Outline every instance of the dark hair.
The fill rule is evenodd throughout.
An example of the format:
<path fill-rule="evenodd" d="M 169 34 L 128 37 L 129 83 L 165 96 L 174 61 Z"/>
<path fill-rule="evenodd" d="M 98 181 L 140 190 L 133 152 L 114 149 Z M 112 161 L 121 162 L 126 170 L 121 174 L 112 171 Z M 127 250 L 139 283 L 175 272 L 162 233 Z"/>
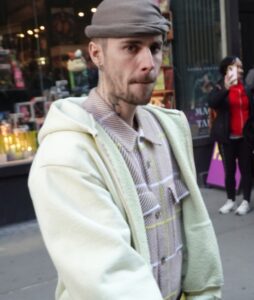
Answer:
<path fill-rule="evenodd" d="M 233 65 L 236 61 L 239 58 L 236 56 L 228 56 L 224 58 L 223 58 L 221 62 L 220 63 L 219 70 L 222 76 L 224 77 L 226 74 L 228 66 Z"/>

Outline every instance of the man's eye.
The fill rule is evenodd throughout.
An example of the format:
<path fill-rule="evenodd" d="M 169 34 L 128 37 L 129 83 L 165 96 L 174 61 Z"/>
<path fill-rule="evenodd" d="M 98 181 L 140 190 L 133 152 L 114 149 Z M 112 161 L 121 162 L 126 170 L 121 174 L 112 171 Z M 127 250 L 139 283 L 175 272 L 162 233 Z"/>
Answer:
<path fill-rule="evenodd" d="M 138 47 L 134 45 L 128 45 L 127 48 L 128 52 L 132 53 L 136 53 L 138 51 Z"/>
<path fill-rule="evenodd" d="M 150 49 L 152 54 L 156 54 L 160 52 L 162 50 L 162 46 L 160 45 L 153 45 L 153 47 L 152 45 Z"/>

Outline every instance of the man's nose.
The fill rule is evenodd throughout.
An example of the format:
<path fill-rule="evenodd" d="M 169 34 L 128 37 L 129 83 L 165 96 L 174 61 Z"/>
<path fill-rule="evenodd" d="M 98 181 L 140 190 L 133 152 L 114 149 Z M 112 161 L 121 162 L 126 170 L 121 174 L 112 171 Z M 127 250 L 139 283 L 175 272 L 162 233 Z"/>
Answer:
<path fill-rule="evenodd" d="M 141 54 L 140 59 L 141 61 L 142 71 L 150 71 L 155 68 L 154 58 L 152 54 L 150 49 L 148 48 L 144 48 L 142 52 L 139 54 Z"/>

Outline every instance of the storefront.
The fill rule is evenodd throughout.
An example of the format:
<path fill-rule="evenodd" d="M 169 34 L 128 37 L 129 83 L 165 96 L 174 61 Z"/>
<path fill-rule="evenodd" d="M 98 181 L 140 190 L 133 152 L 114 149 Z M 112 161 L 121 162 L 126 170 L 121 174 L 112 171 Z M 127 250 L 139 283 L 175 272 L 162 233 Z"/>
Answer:
<path fill-rule="evenodd" d="M 213 85 L 218 79 L 218 64 L 222 57 L 224 34 L 225 34 L 223 25 L 224 13 L 223 1 L 217 0 L 208 0 L 204 1 L 190 0 L 178 0 L 172 2 L 172 8 L 174 19 L 174 42 L 173 46 L 174 54 L 175 79 L 177 107 L 183 110 L 188 118 L 192 133 L 195 153 L 197 170 L 199 175 L 208 170 L 209 161 L 211 156 L 211 143 L 209 140 L 208 115 L 207 96 L 213 87 Z"/>
<path fill-rule="evenodd" d="M 27 184 L 28 173 L 37 148 L 37 133 L 43 122 L 51 103 L 57 99 L 73 95 L 77 96 L 86 94 L 97 82 L 97 72 L 88 57 L 86 48 L 87 42 L 84 32 L 84 27 L 89 23 L 99 1 L 31 0 L 22 0 L 12 1 L 2 0 L 1 4 L 0 17 L 0 185 L 1 189 L 0 204 L 0 226 L 11 223 L 34 218 L 34 212 L 28 191 Z"/>
<path fill-rule="evenodd" d="M 213 85 L 219 79 L 218 66 L 221 59 L 227 55 L 237 55 L 243 60 L 244 76 L 254 65 L 254 39 L 250 36 L 250 32 L 254 29 L 254 5 L 253 0 L 172 0 L 171 8 L 174 18 L 174 32 L 173 51 L 175 80 L 176 100 L 177 108 L 182 109 L 186 114 L 190 124 L 193 138 L 195 161 L 200 180 L 204 182 L 210 162 L 211 153 L 213 146 L 209 138 L 207 96 Z"/>

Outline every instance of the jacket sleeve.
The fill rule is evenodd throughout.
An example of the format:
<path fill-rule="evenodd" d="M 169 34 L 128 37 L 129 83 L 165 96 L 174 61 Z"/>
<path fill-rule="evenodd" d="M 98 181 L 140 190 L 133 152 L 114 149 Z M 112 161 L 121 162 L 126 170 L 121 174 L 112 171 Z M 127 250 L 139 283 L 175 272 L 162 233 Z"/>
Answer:
<path fill-rule="evenodd" d="M 132 300 L 136 299 L 157 300 L 162 300 L 161 294 L 153 277 L 150 266 L 144 260 L 131 246 L 131 236 L 128 224 L 114 203 L 111 195 L 104 185 L 101 175 L 95 169 L 91 158 L 84 158 L 85 168 L 75 168 L 68 166 L 52 164 L 40 165 L 36 162 L 40 157 L 36 157 L 29 176 L 29 187 L 38 220 L 46 246 L 58 273 L 59 281 L 56 297 L 59 300 Z"/>
<path fill-rule="evenodd" d="M 182 299 L 181 297 L 181 300 L 221 300 L 221 289 L 213 288 L 214 289 L 209 289 L 205 291 L 199 293 L 189 294 L 184 295 Z"/>
<path fill-rule="evenodd" d="M 212 90 L 208 96 L 208 106 L 212 108 L 216 109 L 223 105 L 224 105 L 225 102 L 227 98 L 228 94 L 228 90 L 223 87 L 219 85 L 216 85 L 214 89 Z"/>
<path fill-rule="evenodd" d="M 221 300 L 221 287 L 223 284 L 223 275 L 221 261 L 216 236 L 211 221 L 195 178 L 196 177 L 193 153 L 187 149 L 193 149 L 191 134 L 188 121 L 182 112 L 182 120 L 184 125 L 185 131 L 184 139 L 186 148 L 183 147 L 184 143 L 182 143 L 182 152 L 188 154 L 188 160 L 186 155 L 183 156 L 179 164 L 190 192 L 190 198 L 183 203 L 183 220 L 186 246 L 184 262 L 185 262 L 183 277 L 183 288 L 184 294 L 181 300 Z M 194 165 L 192 168 L 185 168 L 189 165 Z"/>

